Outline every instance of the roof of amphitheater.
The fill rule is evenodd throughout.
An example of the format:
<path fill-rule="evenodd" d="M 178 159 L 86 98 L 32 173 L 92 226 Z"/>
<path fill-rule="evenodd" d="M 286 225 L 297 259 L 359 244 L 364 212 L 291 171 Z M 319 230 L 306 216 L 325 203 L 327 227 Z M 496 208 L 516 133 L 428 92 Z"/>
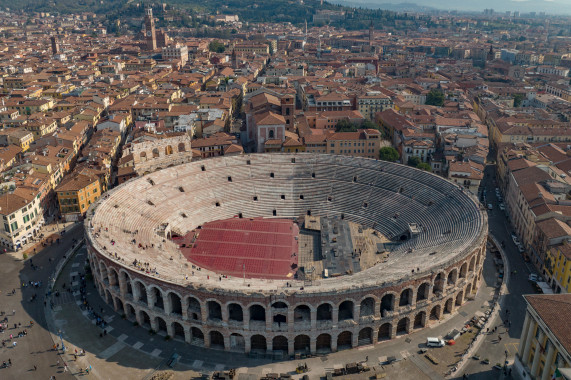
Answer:
<path fill-rule="evenodd" d="M 192 288 L 245 293 L 296 293 L 327 292 L 379 286 L 426 275 L 463 258 L 485 240 L 487 232 L 487 217 L 475 198 L 455 184 L 433 174 L 398 164 L 368 159 L 322 154 L 297 153 L 293 154 L 258 154 L 214 158 L 173 167 L 133 179 L 102 196 L 88 211 L 85 223 L 87 239 L 96 250 L 118 265 L 137 271 L 142 275 Z M 297 218 L 306 214 L 309 209 L 312 215 L 344 219 L 374 229 L 398 243 L 383 262 L 360 272 L 338 278 L 323 278 L 302 290 L 288 279 L 225 277 L 220 282 L 219 274 L 194 265 L 185 258 L 177 244 L 168 238 L 171 234 L 182 236 L 208 222 L 236 217 Z M 403 242 L 399 240 L 413 222 L 417 232 Z M 149 263 L 148 268 L 140 263 Z"/>

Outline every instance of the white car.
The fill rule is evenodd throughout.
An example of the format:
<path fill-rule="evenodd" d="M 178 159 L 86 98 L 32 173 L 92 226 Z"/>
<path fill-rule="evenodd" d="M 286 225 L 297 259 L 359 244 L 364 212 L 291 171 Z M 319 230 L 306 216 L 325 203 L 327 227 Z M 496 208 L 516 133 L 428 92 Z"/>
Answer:
<path fill-rule="evenodd" d="M 518 250 L 520 253 L 524 253 L 525 251 L 525 250 L 522 244 L 518 244 L 517 246 Z"/>
<path fill-rule="evenodd" d="M 504 211 L 505 209 L 505 205 L 503 203 L 499 203 L 499 205 L 498 205 L 500 210 Z"/>
<path fill-rule="evenodd" d="M 517 236 L 513 235 L 512 234 L 512 239 L 515 245 L 519 245 L 520 243 L 519 238 Z"/>
<path fill-rule="evenodd" d="M 488 209 L 488 210 L 492 210 L 493 209 L 493 205 L 490 203 L 487 205 Z"/>

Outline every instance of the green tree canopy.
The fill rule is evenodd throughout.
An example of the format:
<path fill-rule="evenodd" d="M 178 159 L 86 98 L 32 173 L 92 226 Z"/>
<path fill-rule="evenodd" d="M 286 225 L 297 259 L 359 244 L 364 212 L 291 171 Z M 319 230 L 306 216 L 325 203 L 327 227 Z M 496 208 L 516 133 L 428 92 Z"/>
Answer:
<path fill-rule="evenodd" d="M 435 89 L 431 89 L 427 96 L 426 103 L 424 104 L 428 105 L 441 106 L 444 104 L 444 95 L 441 90 Z"/>
<path fill-rule="evenodd" d="M 213 52 L 219 53 L 223 53 L 225 51 L 225 47 L 223 43 L 222 43 L 217 40 L 213 40 L 209 45 L 209 50 Z"/>
<path fill-rule="evenodd" d="M 422 162 L 418 156 L 411 156 L 408 158 L 407 165 L 409 166 L 416 167 Z"/>
<path fill-rule="evenodd" d="M 380 160 L 392 162 L 397 162 L 399 159 L 399 154 L 397 150 L 395 148 L 391 147 L 382 147 L 379 152 L 379 156 Z"/>
<path fill-rule="evenodd" d="M 523 94 L 515 94 L 513 95 L 514 103 L 514 107 L 520 107 L 522 103 L 524 98 Z"/>
<path fill-rule="evenodd" d="M 420 162 L 416 167 L 416 168 L 429 172 L 431 171 L 431 167 L 428 163 Z"/>

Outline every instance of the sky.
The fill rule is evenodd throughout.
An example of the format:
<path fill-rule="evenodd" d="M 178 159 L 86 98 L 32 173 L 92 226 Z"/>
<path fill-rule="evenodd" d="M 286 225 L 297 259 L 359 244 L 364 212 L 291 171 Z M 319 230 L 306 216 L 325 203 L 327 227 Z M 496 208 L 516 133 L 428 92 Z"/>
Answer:
<path fill-rule="evenodd" d="M 391 3 L 395 4 L 404 2 L 433 7 L 438 9 L 451 10 L 482 11 L 487 8 L 491 8 L 498 12 L 512 11 L 529 12 L 544 12 L 552 14 L 567 14 L 571 15 L 571 0 L 364 0 L 368 3 L 374 3 L 375 5 L 385 3 Z"/>

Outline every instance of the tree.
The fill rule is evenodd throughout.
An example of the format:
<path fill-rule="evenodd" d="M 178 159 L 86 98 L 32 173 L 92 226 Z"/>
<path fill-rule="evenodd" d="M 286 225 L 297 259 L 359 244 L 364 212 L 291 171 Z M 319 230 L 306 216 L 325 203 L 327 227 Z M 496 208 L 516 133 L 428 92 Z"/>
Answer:
<path fill-rule="evenodd" d="M 336 124 L 335 129 L 336 132 L 355 132 L 360 127 L 357 125 L 352 123 L 348 120 L 346 119 L 342 119 Z"/>
<path fill-rule="evenodd" d="M 522 103 L 524 98 L 523 94 L 515 94 L 513 95 L 514 103 L 514 107 L 520 107 Z"/>
<path fill-rule="evenodd" d="M 223 43 L 222 43 L 217 40 L 213 40 L 209 45 L 209 50 L 213 52 L 219 53 L 223 53 L 225 51 L 225 47 Z"/>
<path fill-rule="evenodd" d="M 416 167 L 422 162 L 418 156 L 411 156 L 408 158 L 407 165 L 409 166 Z"/>
<path fill-rule="evenodd" d="M 433 89 L 428 93 L 427 98 L 425 104 L 427 105 L 442 106 L 444 103 L 444 94 L 439 90 L 437 89 Z"/>
<path fill-rule="evenodd" d="M 420 162 L 416 167 L 416 168 L 429 172 L 431 171 L 431 167 L 428 163 Z"/>
<path fill-rule="evenodd" d="M 399 159 L 399 154 L 397 150 L 395 148 L 391 147 L 381 147 L 379 153 L 379 159 L 385 161 L 393 162 L 397 162 Z"/>

